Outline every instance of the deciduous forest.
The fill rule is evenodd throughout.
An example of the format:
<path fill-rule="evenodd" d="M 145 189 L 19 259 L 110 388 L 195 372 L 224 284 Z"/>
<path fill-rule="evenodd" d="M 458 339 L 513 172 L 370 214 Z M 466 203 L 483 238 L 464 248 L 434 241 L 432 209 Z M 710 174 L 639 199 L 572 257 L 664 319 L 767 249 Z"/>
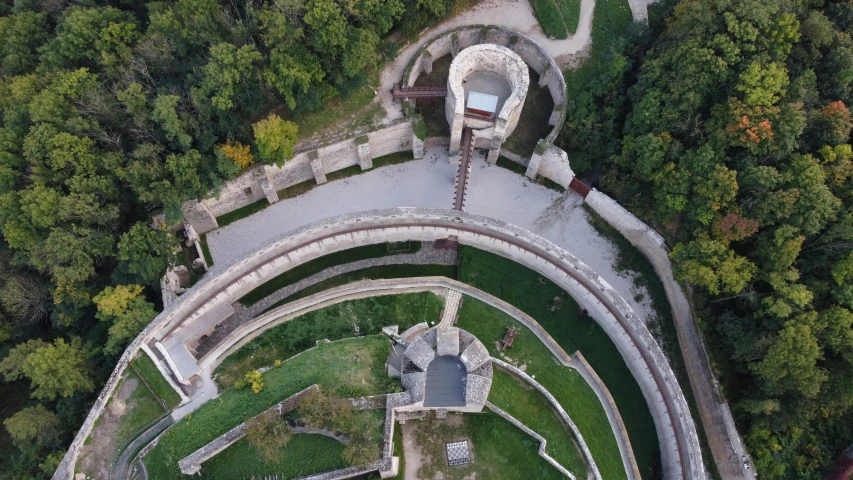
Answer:
<path fill-rule="evenodd" d="M 0 367 L 4 431 L 0 438 L 0 478 L 47 478 L 53 471 L 123 349 L 160 310 L 159 281 L 179 240 L 166 229 L 151 229 L 152 215 L 163 212 L 169 225 L 181 219 L 181 202 L 205 195 L 255 161 L 279 164 L 292 156 L 298 133 L 292 118 L 321 109 L 329 98 L 346 97 L 367 84 L 367 72 L 378 67 L 391 28 L 411 37 L 452 12 L 455 0 L 421 0 L 129 1 L 6 0 L 0 3 L 0 324 Z"/>
<path fill-rule="evenodd" d="M 573 168 L 664 234 L 673 250 L 671 256 L 679 279 L 692 285 L 697 315 L 711 354 L 713 364 L 761 478 L 820 478 L 833 455 L 853 443 L 853 170 L 850 139 L 853 92 L 853 2 L 846 0 L 685 0 L 655 5 L 649 29 L 634 29 L 596 56 L 595 75 L 572 105 L 559 144 L 568 151 Z"/>

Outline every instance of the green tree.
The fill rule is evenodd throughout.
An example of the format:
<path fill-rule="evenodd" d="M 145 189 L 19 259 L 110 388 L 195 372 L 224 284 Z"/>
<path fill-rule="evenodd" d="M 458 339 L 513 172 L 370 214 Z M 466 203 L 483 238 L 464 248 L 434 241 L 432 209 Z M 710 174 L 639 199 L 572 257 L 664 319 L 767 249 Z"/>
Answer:
<path fill-rule="evenodd" d="M 172 250 L 177 244 L 176 238 L 169 232 L 165 230 L 152 228 L 144 223 L 137 223 L 131 227 L 129 231 L 122 235 L 118 243 L 118 259 L 126 265 L 128 271 L 141 283 L 147 285 L 157 285 L 167 269 L 174 261 Z"/>
<path fill-rule="evenodd" d="M 768 384 L 769 389 L 778 393 L 793 392 L 801 394 L 807 397 L 815 397 L 818 393 L 822 384 L 827 378 L 826 371 L 816 365 L 822 356 L 820 348 L 811 326 L 796 320 L 792 320 L 785 325 L 763 359 L 752 366 L 753 371 Z"/>
<path fill-rule="evenodd" d="M 306 12 L 303 20 L 308 27 L 308 39 L 316 51 L 335 57 L 342 47 L 346 45 L 347 39 L 347 24 L 345 16 L 338 3 L 334 0 L 308 0 L 305 7 Z"/>
<path fill-rule="evenodd" d="M 297 136 L 298 128 L 296 124 L 292 122 L 282 120 L 278 115 L 273 114 L 266 118 L 257 122 L 253 126 L 255 142 L 258 149 L 261 159 L 274 165 L 281 166 L 294 155 L 294 148 L 298 140 Z"/>
<path fill-rule="evenodd" d="M 138 335 L 157 315 L 154 305 L 147 301 L 141 295 L 143 287 L 136 285 L 119 285 L 115 287 L 107 287 L 99 294 L 93 298 L 98 310 L 96 315 L 99 320 L 113 323 L 109 330 L 109 339 L 103 350 L 109 354 L 114 354 L 119 352 L 121 348 Z"/>
<path fill-rule="evenodd" d="M 262 59 L 261 53 L 257 51 L 253 45 L 246 45 L 239 48 L 229 43 L 221 43 L 210 47 L 210 61 L 203 67 L 204 79 L 201 86 L 201 91 L 205 96 L 209 96 L 214 107 L 220 110 L 229 110 L 235 108 L 235 97 L 247 92 L 251 92 L 257 88 L 258 76 L 258 66 Z"/>
<path fill-rule="evenodd" d="M 57 443 L 59 431 L 59 422 L 55 414 L 47 409 L 44 405 L 39 404 L 34 407 L 27 407 L 17 412 L 3 422 L 10 435 L 17 445 L 25 445 L 29 447 L 40 448 L 51 446 Z"/>
<path fill-rule="evenodd" d="M 744 290 L 751 281 L 757 270 L 753 263 L 731 250 L 725 242 L 718 240 L 714 240 L 706 236 L 701 236 L 697 239 L 689 242 L 676 245 L 671 255 L 675 262 L 676 275 L 680 279 L 705 288 L 714 295 L 722 293 L 737 294 Z"/>
<path fill-rule="evenodd" d="M 774 63 L 763 65 L 757 61 L 751 63 L 740 76 L 736 89 L 742 93 L 744 102 L 749 106 L 773 106 L 779 99 L 780 94 L 789 83 L 787 71 L 784 67 Z"/>
<path fill-rule="evenodd" d="M 64 10 L 58 21 L 55 38 L 48 45 L 43 56 L 43 60 L 55 66 L 64 66 L 68 64 L 83 61 L 94 61 L 99 59 L 101 52 L 99 48 L 107 45 L 101 36 L 104 30 L 123 31 L 127 32 L 135 28 L 135 20 L 131 14 L 113 7 L 91 8 L 76 6 L 72 6 Z M 114 34 L 106 33 L 107 38 L 114 37 Z M 134 40 L 123 34 L 124 40 Z"/>
<path fill-rule="evenodd" d="M 77 337 L 70 343 L 66 343 L 64 339 L 58 338 L 53 343 L 44 345 L 28 355 L 23 365 L 23 374 L 30 380 L 33 390 L 32 397 L 44 399 L 54 399 L 58 396 L 68 397 L 80 392 L 91 392 L 95 386 L 90 374 L 86 365 L 87 353 L 83 348 L 80 341 Z"/>
<path fill-rule="evenodd" d="M 19 75 L 34 70 L 38 63 L 38 49 L 49 39 L 46 13 L 23 12 L 16 14 L 0 18 L 0 71 L 5 75 Z"/>
<path fill-rule="evenodd" d="M 177 108 L 180 101 L 180 97 L 173 95 L 158 95 L 152 102 L 151 118 L 161 126 L 165 134 L 165 137 L 183 150 L 187 150 L 191 147 L 192 141 L 192 137 L 188 134 L 184 125 L 178 114 Z"/>
<path fill-rule="evenodd" d="M 47 346 L 47 343 L 40 339 L 34 339 L 17 345 L 9 351 L 8 355 L 0 362 L 0 371 L 8 382 L 19 380 L 24 374 L 23 367 L 28 356 L 43 347 Z"/>

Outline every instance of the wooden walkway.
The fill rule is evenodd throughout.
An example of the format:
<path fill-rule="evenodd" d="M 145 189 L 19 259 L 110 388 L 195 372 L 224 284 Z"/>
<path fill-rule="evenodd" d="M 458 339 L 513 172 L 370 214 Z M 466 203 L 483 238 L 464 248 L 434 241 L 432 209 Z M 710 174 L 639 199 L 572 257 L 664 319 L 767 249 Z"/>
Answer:
<path fill-rule="evenodd" d="M 473 148 L 472 141 L 472 128 L 464 128 L 462 137 L 461 159 L 457 173 L 456 180 L 456 187 L 453 210 L 463 210 L 466 190 L 471 169 L 470 156 Z"/>

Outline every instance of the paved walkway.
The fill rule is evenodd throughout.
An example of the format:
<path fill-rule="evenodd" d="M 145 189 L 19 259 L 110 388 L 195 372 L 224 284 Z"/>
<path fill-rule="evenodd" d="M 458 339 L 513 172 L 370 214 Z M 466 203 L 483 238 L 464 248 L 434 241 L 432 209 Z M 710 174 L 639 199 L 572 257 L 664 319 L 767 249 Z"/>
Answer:
<path fill-rule="evenodd" d="M 281 201 L 251 216 L 209 233 L 208 241 L 216 270 L 245 251 L 251 251 L 272 238 L 303 225 L 339 214 L 362 211 L 383 206 L 448 208 L 449 201 L 453 196 L 457 166 L 449 164 L 446 146 L 435 146 L 428 149 L 424 159 L 381 168 L 319 186 L 301 196 Z M 615 270 L 617 251 L 610 241 L 600 235 L 589 222 L 582 205 L 584 199 L 571 192 L 563 194 L 534 183 L 522 175 L 488 163 L 476 154 L 472 158 L 472 170 L 466 194 L 465 211 L 481 214 L 522 227 L 551 241 L 571 252 L 613 286 L 641 318 L 649 320 L 655 315 L 645 288 L 636 286 L 631 275 Z"/>

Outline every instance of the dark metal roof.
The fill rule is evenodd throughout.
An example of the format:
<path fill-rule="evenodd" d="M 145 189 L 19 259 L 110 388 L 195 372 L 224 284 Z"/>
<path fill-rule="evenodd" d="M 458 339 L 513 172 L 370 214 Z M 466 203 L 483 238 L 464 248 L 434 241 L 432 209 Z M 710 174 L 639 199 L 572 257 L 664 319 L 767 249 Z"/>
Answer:
<path fill-rule="evenodd" d="M 464 364 L 455 356 L 447 355 L 435 357 L 429 365 L 426 373 L 424 407 L 462 407 L 466 406 L 465 397 L 465 384 L 466 370 Z"/>

